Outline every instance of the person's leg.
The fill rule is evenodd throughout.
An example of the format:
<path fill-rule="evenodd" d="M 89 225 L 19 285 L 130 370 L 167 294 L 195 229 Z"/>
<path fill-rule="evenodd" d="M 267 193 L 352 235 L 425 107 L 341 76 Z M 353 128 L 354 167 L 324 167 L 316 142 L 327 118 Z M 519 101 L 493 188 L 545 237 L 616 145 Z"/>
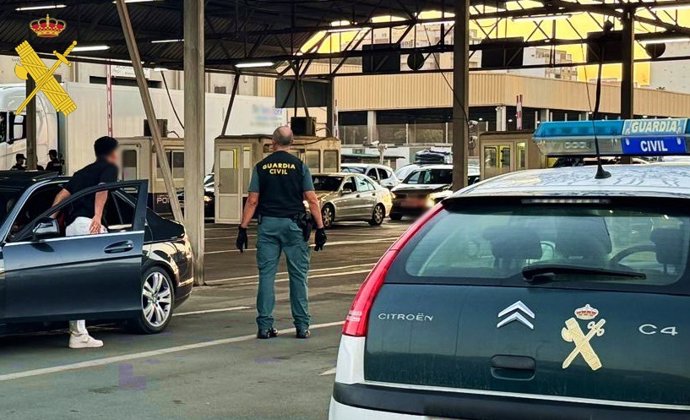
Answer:
<path fill-rule="evenodd" d="M 85 320 L 71 320 L 73 321 L 69 321 L 69 325 L 70 333 L 74 335 L 77 335 L 88 334 L 88 330 L 86 328 Z"/>
<path fill-rule="evenodd" d="M 281 251 L 280 240 L 279 219 L 264 217 L 258 227 L 257 246 L 257 254 L 256 256 L 259 273 L 259 280 L 256 305 L 258 314 L 256 320 L 259 330 L 270 330 L 273 326 L 274 319 L 273 314 L 275 303 L 275 294 L 274 285 Z"/>
<path fill-rule="evenodd" d="M 103 342 L 95 339 L 90 336 L 86 327 L 85 320 L 74 320 L 69 322 L 70 337 L 69 344 L 69 348 L 97 348 L 103 346 Z M 91 219 L 83 217 L 79 217 L 68 226 L 66 228 L 66 236 L 77 236 L 88 235 L 90 232 Z"/>
<path fill-rule="evenodd" d="M 289 277 L 290 299 L 292 314 L 295 327 L 298 332 L 308 330 L 310 323 L 310 316 L 308 306 L 308 290 L 307 279 L 310 263 L 310 248 L 308 242 L 305 241 L 301 230 L 295 222 L 290 220 L 284 231 L 283 240 L 283 247 L 286 257 Z"/>

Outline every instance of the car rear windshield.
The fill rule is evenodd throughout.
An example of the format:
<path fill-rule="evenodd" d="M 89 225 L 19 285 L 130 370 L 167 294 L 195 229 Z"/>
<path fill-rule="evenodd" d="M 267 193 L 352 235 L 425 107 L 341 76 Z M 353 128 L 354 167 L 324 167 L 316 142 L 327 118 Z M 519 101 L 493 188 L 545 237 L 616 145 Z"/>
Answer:
<path fill-rule="evenodd" d="M 327 176 L 317 175 L 312 176 L 314 187 L 316 191 L 337 191 L 342 183 L 343 177 Z"/>
<path fill-rule="evenodd" d="M 425 169 L 414 172 L 408 176 L 404 183 L 409 184 L 452 184 L 452 169 Z"/>
<path fill-rule="evenodd" d="M 656 205 L 642 206 L 625 204 L 620 206 L 610 202 L 595 204 L 530 204 L 523 200 L 495 206 L 458 205 L 456 210 L 443 210 L 422 229 L 407 245 L 396 260 L 387 278 L 387 282 L 472 284 L 559 287 L 590 287 L 617 290 L 623 288 L 689 289 L 685 281 L 681 281 L 687 268 L 690 239 L 690 214 L 664 212 L 668 206 Z"/>
<path fill-rule="evenodd" d="M 364 167 L 344 166 L 342 168 L 343 173 L 344 172 L 349 173 L 353 173 L 364 174 L 365 170 L 365 168 Z"/>

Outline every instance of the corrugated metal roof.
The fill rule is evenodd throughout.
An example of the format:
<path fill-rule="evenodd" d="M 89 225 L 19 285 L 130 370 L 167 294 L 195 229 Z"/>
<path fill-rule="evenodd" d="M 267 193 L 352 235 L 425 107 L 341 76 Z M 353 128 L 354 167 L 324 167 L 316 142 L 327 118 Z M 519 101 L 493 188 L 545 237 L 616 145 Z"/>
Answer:
<path fill-rule="evenodd" d="M 434 1 L 330 0 L 206 0 L 206 59 L 214 69 L 231 69 L 229 62 L 250 57 L 255 58 L 285 54 L 285 50 L 295 52 L 315 33 L 314 26 L 326 26 L 333 20 L 361 21 L 373 15 L 391 13 L 398 14 L 431 9 L 452 8 L 452 1 Z M 81 45 L 107 44 L 111 49 L 105 51 L 73 54 L 98 60 L 113 59 L 129 60 L 116 7 L 112 0 L 4 0 L 0 5 L 0 54 L 15 55 L 14 47 L 25 40 L 29 40 L 36 51 L 49 54 L 54 50 L 61 51 L 74 39 Z M 129 3 L 128 8 L 142 58 L 147 64 L 164 66 L 173 69 L 182 67 L 183 53 L 183 42 L 155 43 L 150 41 L 183 39 L 183 23 L 182 18 L 183 0 L 160 0 L 142 3 Z M 44 18 L 47 13 L 66 22 L 68 26 L 59 37 L 51 39 L 37 37 L 29 28 L 31 20 Z M 62 4 L 68 7 L 49 10 L 16 11 L 16 8 Z M 292 33 L 266 33 L 270 31 L 291 31 Z"/>
<path fill-rule="evenodd" d="M 250 58 L 273 57 L 277 60 L 291 58 L 308 39 L 321 29 L 328 28 L 332 21 L 345 21 L 359 25 L 394 25 L 394 22 L 372 23 L 371 18 L 381 16 L 397 16 L 413 23 L 422 11 L 440 11 L 453 12 L 457 0 L 205 0 L 205 44 L 207 68 L 213 70 L 231 70 L 236 62 Z M 61 51 L 75 38 L 81 45 L 106 44 L 111 48 L 106 51 L 81 53 L 82 56 L 101 61 L 108 59 L 129 60 L 116 7 L 112 0 L 1 0 L 0 5 L 0 54 L 14 55 L 15 46 L 28 39 L 37 51 L 50 54 L 55 50 Z M 152 0 L 147 2 L 131 2 L 128 7 L 142 58 L 149 65 L 157 65 L 175 69 L 182 68 L 183 50 L 182 42 L 162 43 L 151 43 L 158 40 L 182 39 L 182 13 L 184 0 Z M 505 10 L 509 15 L 566 11 L 585 11 L 612 16 L 620 14 L 615 0 L 607 0 L 600 3 L 582 0 L 581 4 L 576 0 L 553 0 L 535 8 Z M 60 37 L 51 39 L 39 38 L 29 29 L 31 20 L 43 18 L 47 12 L 67 22 L 67 28 Z M 639 21 L 657 29 L 680 34 L 690 34 L 690 29 L 671 22 L 636 16 Z M 506 0 L 469 0 L 473 6 L 485 5 L 505 7 Z M 50 10 L 20 11 L 16 9 L 57 4 L 67 7 Z M 481 15 L 490 17 L 492 13 L 476 6 L 472 11 L 475 19 Z M 655 0 L 643 4 L 648 8 Z"/>

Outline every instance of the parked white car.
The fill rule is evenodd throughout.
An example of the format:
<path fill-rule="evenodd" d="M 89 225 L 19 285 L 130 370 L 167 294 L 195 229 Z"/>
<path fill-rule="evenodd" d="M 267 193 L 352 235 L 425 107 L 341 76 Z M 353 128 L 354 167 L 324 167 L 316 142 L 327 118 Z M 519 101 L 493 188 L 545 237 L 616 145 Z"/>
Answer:
<path fill-rule="evenodd" d="M 343 163 L 341 167 L 342 172 L 362 174 L 367 176 L 386 188 L 390 189 L 396 186 L 400 183 L 400 179 L 395 174 L 392 168 L 381 164 L 369 164 L 347 163 Z"/>

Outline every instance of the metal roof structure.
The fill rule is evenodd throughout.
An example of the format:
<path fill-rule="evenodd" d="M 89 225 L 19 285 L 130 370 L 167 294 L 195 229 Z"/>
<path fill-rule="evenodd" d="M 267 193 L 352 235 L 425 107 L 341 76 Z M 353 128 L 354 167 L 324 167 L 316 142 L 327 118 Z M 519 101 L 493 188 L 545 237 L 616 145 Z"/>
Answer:
<path fill-rule="evenodd" d="M 242 71 L 272 75 L 285 75 L 290 68 L 284 62 L 328 59 L 335 62 L 334 70 L 345 60 L 363 56 L 361 46 L 372 31 L 384 28 L 404 28 L 407 36 L 420 22 L 441 24 L 445 34 L 452 33 L 455 0 L 206 0 L 205 5 L 205 54 L 207 71 L 234 72 L 236 64 L 254 61 L 270 61 L 277 64 L 271 68 L 247 69 Z M 101 62 L 112 60 L 130 61 L 116 8 L 112 0 L 4 0 L 0 6 L 0 54 L 15 55 L 14 48 L 24 40 L 29 40 L 38 53 L 50 54 L 64 49 L 68 40 L 76 39 L 81 46 L 107 46 L 106 51 L 74 51 L 75 60 Z M 492 29 L 513 19 L 547 16 L 544 20 L 534 19 L 534 32 L 522 40 L 523 46 L 548 46 L 582 43 L 587 34 L 579 34 L 579 39 L 562 39 L 551 26 L 549 16 L 568 14 L 587 14 L 601 27 L 605 19 L 617 20 L 632 10 L 636 24 L 635 36 L 638 43 L 650 39 L 690 37 L 690 28 L 683 25 L 682 13 L 668 7 L 690 7 L 690 0 L 551 0 L 537 1 L 471 0 L 471 20 L 484 22 L 481 37 L 496 39 Z M 128 8 L 143 62 L 148 66 L 181 69 L 183 60 L 182 21 L 183 0 L 128 0 Z M 300 50 L 315 34 L 354 31 L 358 35 L 340 51 L 325 53 L 318 51 L 319 41 L 308 51 Z M 37 38 L 29 28 L 31 21 L 44 18 L 47 14 L 66 22 L 66 29 L 58 38 Z M 436 44 L 408 49 L 427 54 L 434 52 L 451 52 L 453 47 L 444 35 Z M 427 11 L 443 12 L 439 17 L 422 20 L 421 13 Z M 471 51 L 484 48 L 480 43 L 471 46 Z M 375 19 L 382 16 L 394 16 L 396 19 Z"/>

